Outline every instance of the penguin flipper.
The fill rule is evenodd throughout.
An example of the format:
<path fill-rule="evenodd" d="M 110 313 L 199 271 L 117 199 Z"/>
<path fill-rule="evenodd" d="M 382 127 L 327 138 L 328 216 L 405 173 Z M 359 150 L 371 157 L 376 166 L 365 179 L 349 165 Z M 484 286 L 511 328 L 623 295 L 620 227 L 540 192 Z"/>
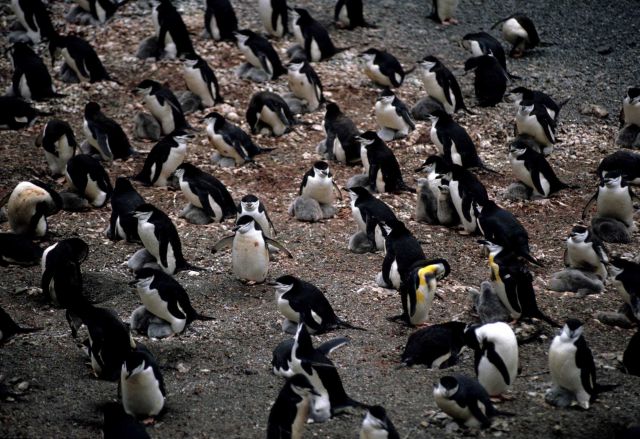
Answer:
<path fill-rule="evenodd" d="M 345 337 L 338 337 L 340 338 L 335 338 L 327 341 L 318 346 L 316 349 L 325 355 L 329 355 L 332 351 L 346 344 L 351 340 Z"/>
<path fill-rule="evenodd" d="M 488 428 L 491 424 L 491 422 L 487 416 L 482 411 L 479 407 L 478 402 L 480 401 L 474 400 L 469 402 L 468 408 L 470 412 L 480 423 L 483 428 Z M 493 408 L 493 407 L 489 400 L 488 404 Z M 487 406 L 487 412 L 489 412 L 489 408 Z"/>
<path fill-rule="evenodd" d="M 264 238 L 266 243 L 267 243 L 276 247 L 283 251 L 289 258 L 293 258 L 293 255 L 281 244 L 277 241 L 271 238 L 269 238 L 265 236 Z"/>
<path fill-rule="evenodd" d="M 231 235 L 223 238 L 216 243 L 210 252 L 214 254 L 223 249 L 232 246 L 235 235 Z"/>
<path fill-rule="evenodd" d="M 506 384 L 509 385 L 511 384 L 511 379 L 505 364 L 502 358 L 495 350 L 494 346 L 492 344 L 486 351 L 487 358 L 501 374 Z"/>
<path fill-rule="evenodd" d="M 111 162 L 113 159 L 113 153 L 109 145 L 109 140 L 108 136 L 105 132 L 100 129 L 96 128 L 95 126 L 91 127 L 92 124 L 90 124 L 90 129 L 94 135 L 96 139 L 98 146 L 99 146 L 101 155 L 105 157 L 108 157 Z"/>
<path fill-rule="evenodd" d="M 338 196 L 338 199 L 341 200 L 343 199 L 341 191 L 339 187 L 338 186 L 335 181 L 332 181 L 333 185 L 333 187 L 336 191 Z"/>
<path fill-rule="evenodd" d="M 584 389 L 593 397 L 595 393 L 596 383 L 596 376 L 595 365 L 592 353 L 588 346 L 584 337 L 582 337 L 576 341 L 577 352 L 576 350 L 575 359 L 576 365 L 580 370 L 580 378 Z"/>
<path fill-rule="evenodd" d="M 596 201 L 597 199 L 598 192 L 596 192 L 590 199 L 585 206 L 583 210 L 581 218 L 584 220 L 589 210 Z"/>

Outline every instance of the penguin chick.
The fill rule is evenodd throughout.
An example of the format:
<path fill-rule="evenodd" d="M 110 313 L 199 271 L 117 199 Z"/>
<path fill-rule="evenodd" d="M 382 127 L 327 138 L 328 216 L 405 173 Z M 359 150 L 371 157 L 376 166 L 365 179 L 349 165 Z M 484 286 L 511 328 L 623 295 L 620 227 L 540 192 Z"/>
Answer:
<path fill-rule="evenodd" d="M 0 233 L 0 266 L 6 266 L 13 264 L 23 266 L 30 266 L 39 265 L 44 250 L 36 244 L 30 239 L 24 236 L 11 233 Z"/>
<path fill-rule="evenodd" d="M 363 52 L 359 55 L 365 60 L 365 66 L 364 71 L 367 77 L 376 84 L 383 87 L 400 87 L 405 79 L 405 72 L 398 60 L 391 54 L 383 50 L 379 50 L 374 48 L 370 48 Z"/>
<path fill-rule="evenodd" d="M 387 415 L 385 409 L 381 406 L 369 406 L 368 409 L 364 419 L 363 419 L 360 431 L 359 439 L 400 439 L 400 436 L 392 422 Z"/>
<path fill-rule="evenodd" d="M 83 131 L 90 146 L 98 152 L 104 161 L 111 161 L 115 159 L 125 159 L 131 155 L 134 151 L 125 132 L 117 122 L 107 116 L 102 112 L 99 104 L 95 102 L 90 102 L 85 105 L 84 114 Z"/>
<path fill-rule="evenodd" d="M 223 116 L 216 112 L 213 112 L 206 115 L 204 120 L 207 124 L 206 132 L 209 142 L 222 157 L 227 157 L 232 158 L 237 166 L 241 165 L 248 162 L 252 162 L 254 157 L 259 154 L 271 151 L 274 148 L 264 148 L 257 145 L 252 141 L 250 136 L 239 127 L 226 120 Z"/>
<path fill-rule="evenodd" d="M 361 154 L 364 162 L 368 163 L 368 180 L 370 188 L 380 193 L 405 191 L 415 193 L 415 189 L 408 186 L 403 180 L 399 164 L 393 152 L 379 136 L 374 131 L 368 131 L 355 138 L 361 145 Z"/>
<path fill-rule="evenodd" d="M 167 135 L 172 134 L 174 131 L 191 129 L 185 118 L 182 108 L 177 98 L 169 88 L 162 86 L 159 82 L 149 79 L 145 79 L 136 86 L 133 93 L 141 93 L 145 106 L 161 126 L 162 134 Z"/>
<path fill-rule="evenodd" d="M 270 79 L 274 80 L 288 72 L 283 66 L 278 54 L 267 39 L 247 29 L 234 32 L 238 48 L 242 53 L 249 64 L 266 73 Z"/>
<path fill-rule="evenodd" d="M 278 310 L 291 322 L 305 324 L 310 333 L 318 334 L 341 328 L 364 330 L 344 321 L 337 316 L 322 291 L 312 284 L 290 275 L 285 275 L 276 279 L 274 283 L 277 306 Z"/>
<path fill-rule="evenodd" d="M 287 103 L 278 95 L 271 92 L 263 91 L 253 95 L 250 101 L 246 114 L 246 120 L 253 134 L 261 133 L 263 129 L 273 136 L 278 137 L 291 130 L 296 121 Z"/>
<path fill-rule="evenodd" d="M 134 178 L 144 184 L 150 186 L 164 187 L 168 185 L 168 180 L 171 176 L 182 163 L 187 153 L 187 141 L 194 138 L 193 135 L 181 130 L 176 130 L 159 141 L 152 149 L 145 160 L 142 169 Z"/>
<path fill-rule="evenodd" d="M 164 407 L 166 392 L 162 375 L 155 359 L 146 348 L 139 344 L 137 348 L 128 352 L 122 365 L 120 376 L 120 386 L 123 407 L 126 413 L 137 418 L 148 418 L 157 416 Z"/>
<path fill-rule="evenodd" d="M 217 242 L 212 249 L 213 254 L 226 247 L 232 247 L 232 264 L 234 276 L 239 280 L 254 283 L 260 283 L 264 282 L 268 273 L 269 265 L 269 257 L 268 244 L 276 247 L 283 251 L 288 257 L 293 258 L 292 254 L 280 243 L 272 239 L 265 236 L 260 226 L 252 216 L 243 216 L 237 219 L 236 226 L 233 228 L 234 234 L 226 237 Z"/>
<path fill-rule="evenodd" d="M 230 41 L 234 41 L 234 32 L 238 30 L 238 21 L 234 9 L 229 0 L 207 0 L 204 18 L 204 26 L 206 31 L 214 40 L 219 41 L 225 40 Z"/>
<path fill-rule="evenodd" d="M 355 124 L 339 107 L 335 102 L 329 102 L 326 107 L 326 111 L 324 121 L 324 127 L 326 135 L 326 139 L 324 143 L 324 153 L 327 158 L 348 165 L 353 165 L 362 161 L 360 144 L 356 138 L 360 132 Z M 368 167 L 364 170 L 368 173 Z"/>
<path fill-rule="evenodd" d="M 53 176 L 62 175 L 66 167 L 68 160 L 76 154 L 77 142 L 73 130 L 67 122 L 57 119 L 53 119 L 48 121 L 43 130 L 40 143 L 44 151 L 45 157 L 51 172 Z"/>
<path fill-rule="evenodd" d="M 110 225 L 108 231 L 108 238 L 115 241 L 123 239 L 129 242 L 140 242 L 137 227 L 137 220 L 133 214 L 136 208 L 145 203 L 144 199 L 133 187 L 130 181 L 124 177 L 117 177 L 111 199 L 111 210 Z"/>
<path fill-rule="evenodd" d="M 434 99 L 442 105 L 447 113 L 452 114 L 461 109 L 468 113 L 469 112 L 464 103 L 462 93 L 459 85 L 455 77 L 451 72 L 439 59 L 434 56 L 429 55 L 422 60 L 418 64 L 421 69 L 422 80 L 425 90 L 430 97 Z"/>
<path fill-rule="evenodd" d="M 318 161 L 314 163 L 313 167 L 304 174 L 299 190 L 299 195 L 303 197 L 313 199 L 322 204 L 333 205 L 335 197 L 334 193 L 334 189 L 336 190 L 339 198 L 342 199 L 340 190 L 333 179 L 333 176 L 327 163 L 323 161 Z"/>
<path fill-rule="evenodd" d="M 602 178 L 597 190 L 587 203 L 583 210 L 582 217 L 583 221 L 594 203 L 597 209 L 595 217 L 599 218 L 611 218 L 622 222 L 630 232 L 635 231 L 634 214 L 635 210 L 633 202 L 640 199 L 633 192 L 628 184 L 624 181 L 620 172 L 616 171 L 608 173 L 606 177 Z"/>
<path fill-rule="evenodd" d="M 482 107 L 495 106 L 502 101 L 506 90 L 508 77 L 506 72 L 500 64 L 498 60 L 492 55 L 484 55 L 468 59 L 465 63 L 465 72 L 472 70 L 475 72 L 474 85 L 475 95 L 478 100 L 478 105 Z"/>
<path fill-rule="evenodd" d="M 521 182 L 533 191 L 534 196 L 546 198 L 559 191 L 571 187 L 559 179 L 545 158 L 544 155 L 530 148 L 523 142 L 517 139 L 511 143 L 509 151 L 509 159 L 514 176 Z"/>
<path fill-rule="evenodd" d="M 374 109 L 377 123 L 382 129 L 377 133 L 384 141 L 389 141 L 406 137 L 412 131 L 416 129 L 409 110 L 405 103 L 398 98 L 391 90 L 387 88 L 381 94 L 376 101 Z"/>
<path fill-rule="evenodd" d="M 287 380 L 271 409 L 267 424 L 267 439 L 295 439 L 302 438 L 305 424 L 307 423 L 312 402 L 312 397 L 316 395 L 317 393 L 307 377 L 301 374 L 296 374 Z"/>
<path fill-rule="evenodd" d="M 252 194 L 248 194 L 243 197 L 237 207 L 237 214 L 236 221 L 240 219 L 243 216 L 249 216 L 253 218 L 262 230 L 264 235 L 269 238 L 276 235 L 277 233 L 275 228 L 262 201 Z"/>
<path fill-rule="evenodd" d="M 11 96 L 0 96 L 0 130 L 18 130 L 32 126 L 38 117 L 43 116 L 51 116 L 52 113 L 42 111 L 35 108 L 29 103 L 22 98 Z"/>
<path fill-rule="evenodd" d="M 291 62 L 288 67 L 288 84 L 293 94 L 304 102 L 308 112 L 312 112 L 318 109 L 325 100 L 323 93 L 323 88 L 319 76 L 310 64 L 305 59 L 298 62 Z"/>
<path fill-rule="evenodd" d="M 505 308 L 493 287 L 491 282 L 487 281 L 483 281 L 480 286 L 480 292 L 474 289 L 470 289 L 469 292 L 473 302 L 473 307 L 480 319 L 481 323 L 508 322 L 511 318 L 509 311 Z"/>
<path fill-rule="evenodd" d="M 416 262 L 426 260 L 426 257 L 419 242 L 407 228 L 404 223 L 397 219 L 386 222 L 380 222 L 385 238 L 385 254 L 382 266 L 382 270 L 376 275 L 376 281 L 380 287 L 400 289 L 402 284 L 408 281 L 408 277 Z M 436 267 L 438 273 L 441 267 Z"/>
<path fill-rule="evenodd" d="M 598 176 L 602 179 L 608 176 L 608 174 L 617 170 L 629 184 L 640 185 L 640 154 L 630 151 L 621 149 L 605 157 L 600 163 L 597 170 Z"/>
<path fill-rule="evenodd" d="M 502 412 L 497 410 L 491 401 L 487 392 L 477 380 L 461 375 L 440 377 L 439 382 L 434 383 L 433 395 L 437 406 L 456 421 L 468 427 L 477 428 L 486 428 L 490 427 L 492 418 L 499 415 L 508 416 L 512 416 L 512 413 Z"/>
<path fill-rule="evenodd" d="M 450 367 L 457 363 L 458 355 L 464 344 L 464 337 L 465 323 L 449 321 L 445 323 L 432 325 L 419 329 L 410 335 L 401 357 L 402 363 L 409 367 L 416 364 L 423 364 L 430 368 L 438 368 L 442 369 Z"/>
<path fill-rule="evenodd" d="M 58 193 L 44 183 L 36 180 L 30 182 L 26 181 L 20 182 L 12 191 L 7 204 L 7 216 L 11 231 L 17 234 L 32 236 L 40 238 L 45 236 L 48 231 L 47 217 L 57 213 L 62 207 L 62 199 Z"/>
<path fill-rule="evenodd" d="M 476 374 L 478 381 L 485 389 L 489 395 L 494 396 L 502 394 L 513 384 L 518 372 L 518 344 L 515 334 L 509 325 L 503 322 L 497 322 L 480 325 L 470 325 L 465 331 L 465 344 L 475 351 L 474 364 Z"/>
<path fill-rule="evenodd" d="M 17 324 L 1 306 L 0 309 L 0 346 L 6 342 L 15 335 L 19 334 L 23 334 L 35 332 L 42 330 L 44 328 L 38 328 L 22 327 Z"/>
<path fill-rule="evenodd" d="M 212 175 L 202 171 L 190 163 L 183 163 L 177 169 L 175 173 L 178 178 L 180 187 L 182 191 L 189 203 L 201 209 L 216 222 L 221 222 L 226 218 L 236 216 L 236 206 L 232 198 L 224 184 Z"/>
<path fill-rule="evenodd" d="M 69 238 L 52 245 L 45 249 L 42 256 L 41 265 L 42 272 L 41 283 L 41 288 L 43 292 L 54 304 L 63 308 L 68 308 L 84 298 L 82 294 L 83 288 L 82 275 L 80 269 L 80 265 L 87 257 L 89 250 L 88 246 L 81 238 Z"/>
<path fill-rule="evenodd" d="M 224 101 L 220 94 L 220 90 L 217 79 L 214 72 L 204 59 L 194 53 L 185 56 L 183 68 L 183 75 L 187 88 L 201 99 L 202 104 L 206 109 Z"/>
<path fill-rule="evenodd" d="M 540 39 L 534 24 L 532 20 L 524 14 L 516 13 L 495 23 L 491 28 L 492 30 L 502 23 L 501 30 L 503 37 L 508 43 L 512 44 L 512 48 L 509 55 L 514 58 L 519 58 L 523 56 L 526 50 L 531 50 L 540 44 Z"/>
<path fill-rule="evenodd" d="M 574 227 L 566 241 L 566 248 L 564 254 L 564 262 L 565 266 L 597 274 L 604 281 L 607 277 L 606 265 L 609 261 L 606 248 L 597 236 L 596 236 L 586 227 L 578 225 Z"/>
<path fill-rule="evenodd" d="M 543 147 L 541 151 L 545 156 L 551 154 L 557 141 L 555 134 L 556 124 L 547 111 L 544 105 L 529 101 L 522 100 L 519 105 L 519 109 L 516 116 L 516 129 L 518 134 L 526 134 L 530 136 Z"/>
<path fill-rule="evenodd" d="M 104 206 L 110 198 L 113 191 L 109 176 L 98 160 L 86 154 L 80 154 L 71 158 L 67 163 L 65 175 L 68 184 L 71 189 L 78 192 L 87 199 L 92 206 L 99 208 Z"/>

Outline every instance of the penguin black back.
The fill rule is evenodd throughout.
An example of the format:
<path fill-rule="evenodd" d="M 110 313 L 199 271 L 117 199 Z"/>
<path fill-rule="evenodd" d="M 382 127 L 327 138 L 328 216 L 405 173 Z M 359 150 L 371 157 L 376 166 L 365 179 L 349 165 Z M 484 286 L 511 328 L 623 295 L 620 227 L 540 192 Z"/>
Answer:
<path fill-rule="evenodd" d="M 507 85 L 507 76 L 506 72 L 497 59 L 491 55 L 482 55 L 482 56 L 471 58 L 465 62 L 465 71 L 474 70 L 475 74 L 474 84 L 475 90 L 475 94 L 478 100 L 478 104 L 483 107 L 496 105 L 502 101 Z"/>
<path fill-rule="evenodd" d="M 234 32 L 238 30 L 238 21 L 234 10 L 229 0 L 206 0 L 206 7 L 204 19 L 205 28 L 214 40 L 220 40 L 235 41 Z"/>
<path fill-rule="evenodd" d="M 40 57 L 25 43 L 15 42 L 8 52 L 11 58 L 14 70 L 12 80 L 12 85 L 13 95 L 38 101 L 58 97 L 63 97 L 63 94 L 56 93 L 53 83 L 46 66 Z"/>
<path fill-rule="evenodd" d="M 159 27 L 158 32 L 158 40 L 160 45 L 166 50 L 167 44 L 167 35 L 175 46 L 175 56 L 180 57 L 187 54 L 195 53 L 192 42 L 185 24 L 180 14 L 170 0 L 159 0 L 159 4 L 154 11 L 157 17 L 157 23 Z"/>
<path fill-rule="evenodd" d="M 124 239 L 129 242 L 137 242 L 140 240 L 137 229 L 137 219 L 132 215 L 136 208 L 145 203 L 144 199 L 134 188 L 129 180 L 124 177 L 117 177 L 110 202 L 112 210 L 110 219 L 109 238 L 113 240 Z"/>
<path fill-rule="evenodd" d="M 457 363 L 457 356 L 464 345 L 464 332 L 466 325 L 464 322 L 458 322 L 453 321 L 444 323 L 432 325 L 425 328 L 421 328 L 410 335 L 400 360 L 407 366 L 411 366 L 415 364 L 424 364 L 428 367 L 438 367 L 442 369 L 452 366 Z"/>

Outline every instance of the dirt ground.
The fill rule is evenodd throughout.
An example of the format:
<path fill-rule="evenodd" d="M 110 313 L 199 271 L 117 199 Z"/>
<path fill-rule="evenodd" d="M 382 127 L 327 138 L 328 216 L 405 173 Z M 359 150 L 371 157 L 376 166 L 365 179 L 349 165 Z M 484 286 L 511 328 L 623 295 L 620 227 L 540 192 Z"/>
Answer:
<path fill-rule="evenodd" d="M 564 241 L 597 184 L 594 172 L 603 156 L 614 151 L 622 98 L 628 86 L 639 85 L 638 40 L 640 13 L 636 0 L 624 0 L 605 5 L 595 0 L 581 2 L 541 0 L 536 2 L 460 1 L 458 26 L 444 28 L 427 19 L 430 2 L 365 1 L 365 17 L 379 25 L 377 29 L 337 30 L 331 24 L 334 1 L 297 1 L 328 26 L 337 46 L 352 48 L 325 62 L 314 64 L 328 97 L 340 104 L 362 130 L 375 128 L 372 106 L 379 91 L 365 77 L 356 55 L 367 47 L 387 48 L 408 67 L 427 54 L 435 54 L 457 74 L 468 106 L 474 107 L 472 75 L 461 76 L 467 54 L 457 43 L 465 33 L 488 29 L 495 21 L 519 10 L 533 18 L 544 41 L 554 44 L 509 62 L 510 70 L 524 79 L 512 83 L 542 90 L 559 99 L 573 97 L 562 111 L 558 135 L 562 140 L 549 160 L 560 178 L 580 188 L 563 192 L 548 200 L 514 203 L 504 201 L 499 193 L 513 181 L 506 156 L 508 139 L 512 138 L 515 109 L 506 102 L 490 109 L 475 108 L 476 115 L 456 114 L 456 119 L 470 132 L 484 161 L 504 176 L 480 174 L 491 196 L 520 219 L 529 232 L 534 255 L 544 262 L 544 268 L 533 267 L 540 308 L 558 322 L 573 316 L 586 322 L 585 333 L 598 365 L 598 381 L 621 384 L 615 391 L 603 395 L 588 411 L 554 408 L 544 403 L 544 392 L 550 385 L 546 357 L 553 330 L 539 322 L 547 339 L 520 348 L 522 372 L 509 393 L 512 399 L 499 405 L 517 416 L 498 420 L 491 429 L 481 432 L 454 429 L 440 416 L 432 396 L 432 385 L 443 374 L 472 373 L 472 353 L 465 350 L 458 365 L 445 371 L 417 367 L 398 369 L 400 354 L 411 330 L 385 320 L 401 310 L 397 293 L 375 287 L 374 278 L 382 263 L 381 254 L 354 255 L 347 250 L 348 238 L 355 230 L 347 199 L 338 202 L 336 218 L 312 224 L 298 222 L 286 214 L 303 174 L 317 158 L 314 147 L 322 138 L 323 110 L 300 117 L 309 123 L 278 139 L 257 137 L 257 143 L 277 150 L 258 158 L 259 166 L 228 170 L 212 166 L 201 113 L 188 116 L 192 125 L 200 130 L 189 147 L 188 160 L 223 180 L 235 199 L 254 192 L 264 201 L 279 233 L 277 237 L 294 255 L 293 260 L 275 256 L 269 278 L 289 273 L 318 284 L 343 319 L 367 328 L 367 332 L 345 330 L 315 338 L 316 344 L 336 336 L 350 336 L 350 343 L 332 354 L 348 394 L 358 401 L 385 406 L 402 438 L 435 438 L 444 436 L 606 438 L 623 426 L 640 422 L 640 379 L 620 373 L 617 360 L 634 331 L 604 326 L 593 318 L 596 312 L 617 310 L 622 300 L 610 285 L 603 294 L 579 298 L 570 293 L 553 293 L 544 288 L 553 273 L 561 269 Z M 232 277 L 230 253 L 211 255 L 210 247 L 228 232 L 233 223 L 194 226 L 176 217 L 186 202 L 182 192 L 136 186 L 145 199 L 166 211 L 178 227 L 186 258 L 206 271 L 177 274 L 198 311 L 216 318 L 212 322 L 195 322 L 184 335 L 164 340 L 144 340 L 160 363 L 167 389 L 167 413 L 148 433 L 156 438 L 264 438 L 269 409 L 283 382 L 270 373 L 271 350 L 284 338 L 271 286 L 244 286 Z M 51 307 L 34 288 L 40 285 L 40 268 L 0 268 L 0 305 L 22 324 L 45 327 L 41 332 L 15 338 L 0 349 L 0 376 L 7 386 L 24 391 L 19 401 L 0 401 L 0 437 L 97 437 L 101 420 L 97 405 L 116 398 L 116 384 L 95 379 L 65 321 L 64 312 Z M 95 46 L 110 73 L 123 84 L 55 84 L 67 97 L 38 106 L 69 122 L 82 141 L 82 110 L 86 101 L 95 100 L 132 135 L 134 114 L 142 109 L 141 100 L 129 92 L 144 77 L 168 82 L 174 90 L 184 89 L 178 61 L 143 62 L 133 57 L 139 41 L 153 32 L 148 11 L 133 1 L 103 28 L 66 25 L 66 30 L 80 32 Z M 103 234 L 111 209 L 107 207 L 83 213 L 62 212 L 49 219 L 52 235 L 43 246 L 71 236 L 83 237 L 92 250 L 82 267 L 88 296 L 101 306 L 114 308 L 125 321 L 140 302 L 128 283 L 133 277 L 124 263 L 140 246 L 107 240 Z M 438 288 L 445 301 L 434 301 L 430 324 L 456 320 L 473 322 L 467 290 L 489 277 L 488 267 L 476 239 L 446 228 L 418 223 L 414 220 L 415 194 L 381 195 L 422 243 L 427 256 L 447 258 L 453 272 Z M 203 2 L 181 3 L 196 48 L 215 70 L 227 104 L 217 109 L 245 126 L 244 113 L 251 95 L 258 90 L 287 91 L 286 78 L 260 85 L 236 79 L 233 69 L 242 62 L 240 52 L 232 45 L 202 38 Z M 26 131 L 0 133 L 0 196 L 9 192 L 20 181 L 39 177 L 61 190 L 64 182 L 50 179 L 42 151 L 33 145 L 45 119 Z M 431 123 L 420 123 L 410 138 L 391 143 L 409 185 L 419 177 L 412 172 L 435 149 L 428 136 Z M 335 438 L 356 437 L 364 413 L 358 412 L 307 427 L 306 437 Z M 254 1 L 232 1 L 242 26 L 260 30 Z M 425 95 L 418 78 L 411 74 L 397 93 L 411 106 Z M 110 177 L 132 176 L 141 166 L 144 156 L 111 165 Z M 579 112 L 585 103 L 602 106 L 610 115 L 602 120 Z M 637 255 L 638 233 L 631 245 L 609 245 L 612 253 Z M 359 169 L 332 164 L 340 186 Z M 61 25 L 70 3 L 54 2 L 54 20 Z M 11 70 L 6 58 L 0 62 L 2 87 L 8 86 Z M 0 17 L 0 28 L 7 29 L 13 18 L 5 4 Z M 132 139 L 136 148 L 146 153 L 154 145 Z M 291 41 L 274 42 L 282 58 Z"/>

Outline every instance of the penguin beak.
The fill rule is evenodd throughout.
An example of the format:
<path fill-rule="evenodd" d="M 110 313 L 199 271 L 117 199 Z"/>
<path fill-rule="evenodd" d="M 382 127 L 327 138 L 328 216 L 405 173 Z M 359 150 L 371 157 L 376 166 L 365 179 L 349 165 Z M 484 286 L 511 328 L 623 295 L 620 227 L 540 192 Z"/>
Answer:
<path fill-rule="evenodd" d="M 127 284 L 131 287 L 135 287 L 137 285 L 138 281 L 137 279 L 132 281 L 131 281 Z"/>

